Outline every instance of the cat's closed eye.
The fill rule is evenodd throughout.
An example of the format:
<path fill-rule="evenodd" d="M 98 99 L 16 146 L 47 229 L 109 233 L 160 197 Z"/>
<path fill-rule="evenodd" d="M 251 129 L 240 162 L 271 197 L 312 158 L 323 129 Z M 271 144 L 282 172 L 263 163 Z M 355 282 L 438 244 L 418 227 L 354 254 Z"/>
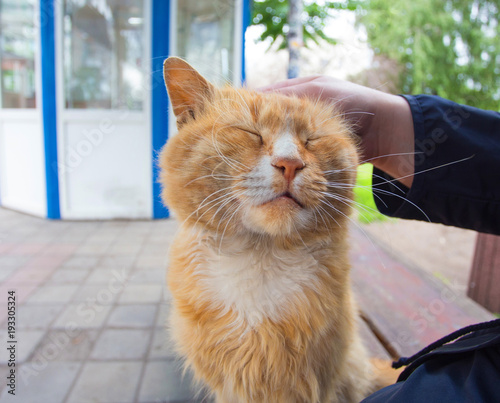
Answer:
<path fill-rule="evenodd" d="M 244 128 L 242 127 L 237 127 L 237 129 L 238 129 L 245 132 L 250 134 L 258 138 L 260 142 L 261 145 L 265 144 L 264 143 L 263 138 L 260 134 L 253 130 Z"/>
<path fill-rule="evenodd" d="M 304 146 L 307 148 L 309 148 L 307 147 L 316 141 L 319 140 L 319 137 L 310 137 L 312 138 L 309 138 L 305 141 Z"/>

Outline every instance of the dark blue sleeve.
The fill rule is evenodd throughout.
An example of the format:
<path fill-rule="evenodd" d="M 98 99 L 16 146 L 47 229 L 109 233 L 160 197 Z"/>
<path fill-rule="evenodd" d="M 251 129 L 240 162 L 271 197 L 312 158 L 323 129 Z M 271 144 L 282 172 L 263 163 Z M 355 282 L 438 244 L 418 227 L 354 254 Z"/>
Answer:
<path fill-rule="evenodd" d="M 500 113 L 460 105 L 436 96 L 418 95 L 404 97 L 408 102 L 412 112 L 415 136 L 415 175 L 411 189 L 406 188 L 393 178 L 378 169 L 374 169 L 373 188 L 377 207 L 383 214 L 399 218 L 423 220 L 470 229 L 485 233 L 500 234 Z"/>
<path fill-rule="evenodd" d="M 500 401 L 500 331 L 499 320 L 490 322 L 493 328 L 472 333 L 455 342 L 444 345 L 421 357 L 413 363 L 402 373 L 398 382 L 380 390 L 365 399 L 361 403 L 430 403 L 434 402 L 445 403 L 487 403 Z"/>

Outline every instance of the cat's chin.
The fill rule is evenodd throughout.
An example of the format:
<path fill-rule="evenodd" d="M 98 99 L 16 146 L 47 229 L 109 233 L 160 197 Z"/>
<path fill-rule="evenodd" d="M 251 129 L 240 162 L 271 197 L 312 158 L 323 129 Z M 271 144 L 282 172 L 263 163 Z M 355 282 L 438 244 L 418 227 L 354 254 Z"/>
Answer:
<path fill-rule="evenodd" d="M 274 236 L 294 236 L 298 235 L 298 231 L 310 227 L 313 216 L 312 212 L 305 208 L 297 201 L 290 197 L 282 196 L 260 205 L 254 206 L 248 206 L 245 210 L 243 220 L 245 227 L 253 232 L 263 233 Z"/>

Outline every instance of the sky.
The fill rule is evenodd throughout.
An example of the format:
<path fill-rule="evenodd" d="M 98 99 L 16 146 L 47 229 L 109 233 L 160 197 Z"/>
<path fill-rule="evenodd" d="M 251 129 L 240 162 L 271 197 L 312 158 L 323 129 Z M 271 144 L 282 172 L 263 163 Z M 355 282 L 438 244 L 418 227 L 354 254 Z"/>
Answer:
<path fill-rule="evenodd" d="M 302 49 L 303 62 L 301 76 L 320 74 L 325 74 L 348 80 L 350 75 L 354 75 L 371 66 L 373 54 L 366 41 L 366 33 L 362 27 L 355 27 L 355 13 L 348 11 L 338 11 L 328 24 L 324 32 L 338 40 L 338 44 L 334 46 L 326 44 L 318 48 Z M 287 55 L 286 51 L 273 51 L 265 52 L 270 44 L 261 42 L 255 43 L 263 29 L 257 26 L 250 26 L 246 34 L 246 49 L 247 85 L 252 88 L 268 84 L 286 79 Z"/>

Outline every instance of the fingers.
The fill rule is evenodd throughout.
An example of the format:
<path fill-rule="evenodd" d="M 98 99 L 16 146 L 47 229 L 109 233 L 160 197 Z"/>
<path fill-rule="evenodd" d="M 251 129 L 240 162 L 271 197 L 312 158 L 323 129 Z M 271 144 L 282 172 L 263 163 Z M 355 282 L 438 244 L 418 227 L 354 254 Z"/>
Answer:
<path fill-rule="evenodd" d="M 277 91 L 282 92 L 290 88 L 298 85 L 307 83 L 314 80 L 318 78 L 317 76 L 311 76 L 307 77 L 301 77 L 287 80 L 276 83 L 266 86 L 260 87 L 255 90 L 263 92 L 268 92 Z"/>

